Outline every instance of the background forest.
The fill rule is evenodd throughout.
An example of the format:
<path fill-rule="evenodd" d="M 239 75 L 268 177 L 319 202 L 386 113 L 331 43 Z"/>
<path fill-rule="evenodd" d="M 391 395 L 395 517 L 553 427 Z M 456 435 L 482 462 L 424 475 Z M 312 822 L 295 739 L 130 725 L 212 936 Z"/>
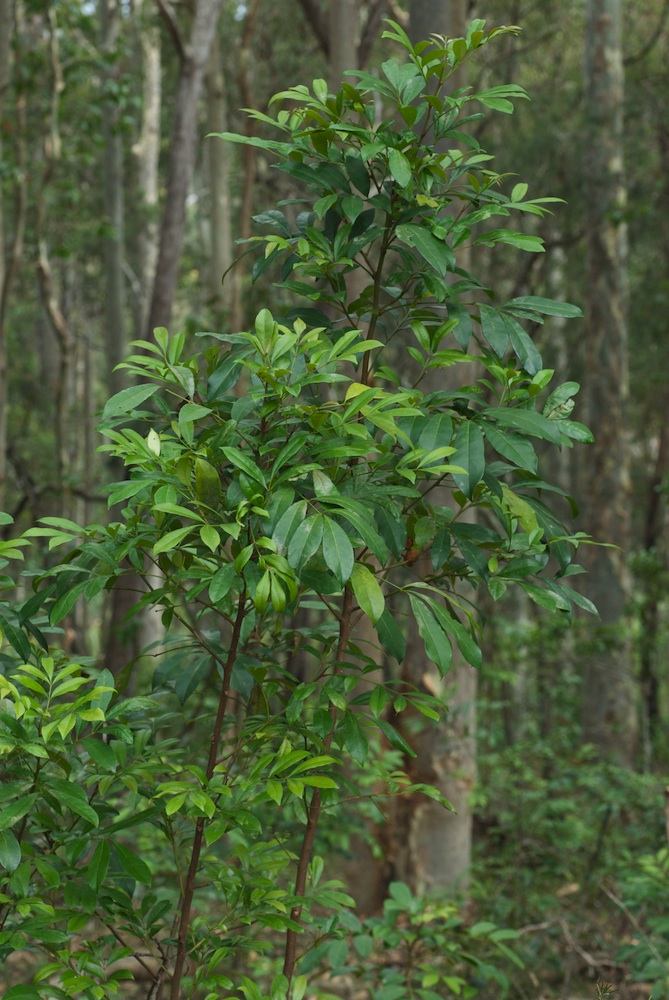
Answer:
<path fill-rule="evenodd" d="M 520 254 L 512 246 L 478 247 L 477 268 L 503 300 L 535 295 L 581 306 L 582 319 L 558 310 L 529 327 L 547 367 L 582 387 L 575 416 L 592 430 L 572 447 L 540 455 L 561 519 L 607 546 L 581 546 L 578 592 L 599 609 L 599 619 L 522 589 L 484 604 L 483 663 L 477 670 L 460 648 L 443 680 L 411 634 L 411 679 L 450 710 L 425 738 L 413 719 L 399 727 L 418 755 L 407 760 L 400 741 L 388 750 L 397 769 L 406 768 L 414 787 L 432 786 L 432 799 L 411 793 L 325 828 L 327 870 L 355 897 L 360 924 L 348 928 L 357 944 L 357 966 L 325 946 L 313 964 L 308 996 L 403 996 L 566 997 L 669 997 L 669 851 L 667 684 L 669 357 L 665 327 L 669 294 L 669 2 L 663 0 L 323 0 L 56 0 L 0 0 L 0 512 L 0 540 L 7 542 L 51 517 L 82 526 L 108 518 L 107 485 L 125 476 L 118 455 L 100 451 L 96 425 L 107 400 L 131 384 L 137 372 L 116 367 L 158 326 L 182 332 L 194 351 L 200 331 L 228 335 L 252 328 L 259 310 L 290 311 L 290 288 L 276 289 L 244 241 L 266 234 L 270 210 L 303 194 L 294 176 L 275 170 L 264 147 L 206 137 L 225 132 L 267 139 L 267 126 L 240 109 L 265 111 L 274 92 L 324 76 L 333 90 L 350 68 L 375 74 L 397 48 L 381 32 L 389 16 L 416 41 L 436 33 L 463 37 L 472 18 L 486 18 L 486 26 L 519 25 L 453 74 L 452 85 L 476 90 L 517 83 L 530 93 L 510 114 L 485 115 L 471 127 L 477 141 L 494 156 L 494 170 L 529 184 L 529 196 L 564 199 L 522 219 L 522 231 L 544 240 L 545 253 Z M 111 588 L 87 601 L 75 587 L 50 641 L 85 665 L 107 669 L 135 697 L 162 686 L 173 700 L 160 728 L 166 747 L 183 732 L 196 742 L 199 716 L 217 681 L 204 660 L 185 666 L 163 643 L 164 623 L 152 612 L 136 613 L 133 589 Z M 3 939 L 0 924 L 0 995 L 29 981 L 34 962 L 25 939 Z M 372 947 L 361 940 L 367 934 L 396 948 L 370 994 L 355 994 Z M 159 996 L 162 985 L 142 963 L 132 970 L 143 989 L 121 983 L 119 996 Z M 17 660 L 11 624 L 1 618 L 0 672 L 10 672 Z M 25 558 L 28 576 L 38 577 L 57 557 L 44 541 Z M 6 841 L 0 812 L 0 865 L 9 874 L 16 868 Z M 397 985 L 392 968 L 417 967 L 415 985 Z M 392 364 L 410 380 L 411 361 L 396 348 Z M 62 995 L 103 997 L 78 980 Z M 143 883 L 143 872 L 126 859 L 125 875 Z M 147 861 L 156 847 L 147 839 L 135 847 Z M 380 673 L 391 668 L 375 651 L 372 666 Z M 1 577 L 5 594 L 16 597 L 13 580 Z M 15 1000 L 58 994 L 18 991 Z M 451 956 L 447 975 L 432 956 Z M 262 997 L 247 984 L 239 988 L 249 1000 Z"/>

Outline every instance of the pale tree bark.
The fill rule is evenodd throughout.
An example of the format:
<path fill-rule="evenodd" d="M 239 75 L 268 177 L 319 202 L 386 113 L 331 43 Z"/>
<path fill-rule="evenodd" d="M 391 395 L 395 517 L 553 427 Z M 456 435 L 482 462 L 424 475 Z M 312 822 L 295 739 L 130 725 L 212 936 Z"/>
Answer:
<path fill-rule="evenodd" d="M 118 105 L 107 96 L 102 105 L 102 125 L 104 146 L 103 167 L 103 187 L 106 230 L 103 247 L 106 287 L 104 318 L 104 336 L 108 370 L 107 383 L 110 395 L 117 393 L 124 385 L 124 373 L 115 370 L 125 357 L 127 340 L 126 331 L 124 273 L 124 228 L 123 163 L 123 152 Z M 101 45 L 103 56 L 109 59 L 118 40 L 119 20 L 120 14 L 116 0 L 99 0 L 99 11 L 101 34 Z M 115 72 L 107 69 L 106 78 L 113 83 Z"/>
<path fill-rule="evenodd" d="M 222 279 L 232 264 L 232 247 L 230 181 L 231 172 L 230 167 L 231 144 L 214 138 L 208 139 L 205 147 L 209 187 L 209 225 L 210 229 L 209 252 L 209 295 L 215 311 L 219 313 L 224 311 L 227 304 Z M 207 133 L 220 134 L 228 129 L 228 102 L 221 39 L 217 37 L 212 46 L 206 78 L 206 99 Z"/>
<path fill-rule="evenodd" d="M 176 98 L 175 115 L 170 142 L 170 154 L 160 236 L 159 250 L 148 324 L 148 336 L 156 326 L 169 326 L 171 317 L 185 228 L 187 194 L 193 168 L 197 138 L 198 106 L 212 42 L 215 36 L 222 0 L 197 0 L 194 6 L 190 36 L 187 43 L 183 38 L 173 10 L 167 0 L 156 0 L 177 48 L 181 63 L 180 75 Z"/>
<path fill-rule="evenodd" d="M 330 0 L 329 15 L 329 83 L 330 89 L 335 91 L 340 88 L 346 70 L 353 70 L 359 68 L 358 54 L 359 12 L 360 4 L 355 0 Z"/>
<path fill-rule="evenodd" d="M 628 403 L 627 286 L 627 241 L 624 217 L 626 196 L 623 157 L 623 74 L 621 40 L 621 0 L 588 0 L 585 45 L 585 95 L 588 118 L 585 172 L 587 185 L 586 362 L 584 381 L 588 420 L 596 438 L 588 453 L 583 524 L 598 542 L 614 543 L 617 548 L 599 546 L 585 547 L 584 563 L 589 573 L 584 585 L 600 612 L 602 629 L 586 662 L 583 698 L 583 740 L 594 743 L 604 757 L 629 766 L 634 762 L 636 743 L 636 709 L 630 642 L 625 623 L 625 607 L 631 591 L 626 560 L 630 536 L 630 479 L 627 407 Z"/>
<path fill-rule="evenodd" d="M 137 160 L 138 183 L 142 223 L 138 237 L 138 298 L 135 323 L 136 335 L 139 340 L 146 334 L 152 292 L 158 255 L 159 223 L 158 217 L 159 187 L 160 120 L 162 93 L 161 68 L 161 46 L 159 26 L 144 15 L 145 3 L 137 9 L 142 62 L 142 114 L 140 135 L 132 150 Z"/>

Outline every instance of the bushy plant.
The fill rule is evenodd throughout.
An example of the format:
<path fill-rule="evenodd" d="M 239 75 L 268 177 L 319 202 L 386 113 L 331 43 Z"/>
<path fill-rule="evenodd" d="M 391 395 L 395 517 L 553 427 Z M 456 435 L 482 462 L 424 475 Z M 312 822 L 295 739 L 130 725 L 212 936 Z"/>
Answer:
<path fill-rule="evenodd" d="M 463 39 L 437 39 L 414 46 L 395 22 L 384 33 L 404 55 L 383 64 L 383 79 L 359 72 L 333 96 L 321 80 L 276 95 L 276 117 L 252 113 L 279 138 L 228 135 L 226 139 L 258 145 L 309 194 L 306 211 L 272 209 L 256 218 L 272 231 L 254 241 L 260 250 L 253 274 L 280 266 L 279 287 L 293 296 L 294 309 L 282 319 L 263 308 L 250 331 L 204 336 L 205 348 L 193 354 L 183 334 L 159 329 L 123 366 L 137 381 L 109 399 L 103 411 L 104 446 L 129 472 L 108 490 L 113 521 L 86 527 L 55 517 L 0 548 L 0 557 L 15 558 L 35 535 L 65 550 L 54 568 L 37 577 L 26 601 L 4 601 L 0 623 L 7 643 L 0 720 L 3 785 L 0 818 L 0 958 L 25 949 L 35 954 L 36 973 L 6 993 L 7 1000 L 74 996 L 112 998 L 128 975 L 148 977 L 151 996 L 219 998 L 238 991 L 250 1000 L 304 996 L 311 949 L 341 936 L 353 902 L 339 883 L 325 877 L 317 846 L 323 814 L 340 817 L 343 800 L 361 793 L 356 771 L 376 767 L 375 795 L 422 791 L 444 802 L 436 788 L 415 785 L 368 750 L 379 738 L 405 756 L 414 752 L 386 715 L 409 707 L 438 722 L 442 701 L 399 680 L 371 678 L 376 665 L 355 642 L 355 625 L 367 617 L 388 657 L 405 658 L 405 616 L 413 615 L 428 656 L 443 674 L 450 667 L 453 644 L 474 667 L 481 664 L 476 598 L 481 589 L 496 599 L 516 585 L 540 605 L 569 615 L 572 603 L 591 608 L 566 582 L 580 535 L 569 535 L 548 505 L 532 438 L 561 446 L 590 436 L 571 416 L 575 383 L 547 390 L 552 378 L 522 323 L 579 315 L 576 308 L 530 295 L 499 304 L 490 288 L 460 266 L 460 250 L 479 246 L 541 251 L 541 241 L 507 226 L 513 213 L 543 214 L 547 199 L 527 199 L 527 184 L 515 183 L 508 195 L 469 127 L 490 110 L 509 114 L 523 90 L 509 83 L 476 94 L 446 91 L 452 72 L 505 30 L 474 21 Z M 79 600 L 94 601 L 128 577 L 141 583 L 132 613 L 158 609 L 165 634 L 149 654 L 157 659 L 151 695 L 125 696 L 128 675 L 78 665 L 51 648 L 54 632 Z M 450 947 L 446 912 L 411 923 L 420 939 L 439 926 L 439 946 Z M 456 368 L 461 377 L 434 391 L 421 388 L 427 376 Z M 397 343 L 411 363 L 411 375 L 390 365 L 388 346 Z M 374 992 L 385 999 L 414 995 L 407 979 Z M 431 993 L 459 992 L 438 970 Z M 312 657 L 308 673 L 292 669 L 298 651 Z M 467 514 L 481 510 L 486 520 L 473 524 Z"/>

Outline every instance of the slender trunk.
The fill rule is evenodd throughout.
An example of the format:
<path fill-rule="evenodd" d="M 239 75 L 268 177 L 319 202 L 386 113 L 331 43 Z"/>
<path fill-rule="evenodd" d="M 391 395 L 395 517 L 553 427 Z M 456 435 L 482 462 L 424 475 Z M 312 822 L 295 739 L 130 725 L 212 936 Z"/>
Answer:
<path fill-rule="evenodd" d="M 156 271 L 148 323 L 148 336 L 156 326 L 169 326 L 176 287 L 186 220 L 186 200 L 194 163 L 198 116 L 198 105 L 212 41 L 215 36 L 222 0 L 198 0 L 194 13 L 189 44 L 181 48 L 182 64 L 176 99 L 175 117 L 170 142 L 170 155 Z"/>
<path fill-rule="evenodd" d="M 623 161 L 623 79 L 620 0 L 588 0 L 585 48 L 585 85 L 588 119 L 586 174 L 587 184 L 586 365 L 585 388 L 589 423 L 596 435 L 588 460 L 584 524 L 598 542 L 614 543 L 616 547 L 590 546 L 585 553 L 584 563 L 589 572 L 586 591 L 600 611 L 602 627 L 595 648 L 587 660 L 584 682 L 582 731 L 584 741 L 593 743 L 605 757 L 629 766 L 633 763 L 636 746 L 636 717 L 630 641 L 625 622 L 625 607 L 631 591 L 626 561 L 630 536 L 630 475 L 627 431 L 628 377 L 627 316 L 627 237 L 624 216 L 626 194 Z"/>

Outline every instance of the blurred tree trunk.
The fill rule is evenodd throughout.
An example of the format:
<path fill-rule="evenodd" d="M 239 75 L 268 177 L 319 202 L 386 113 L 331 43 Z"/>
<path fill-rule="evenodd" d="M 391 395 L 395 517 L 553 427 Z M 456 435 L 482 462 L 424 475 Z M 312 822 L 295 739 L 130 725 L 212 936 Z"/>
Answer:
<path fill-rule="evenodd" d="M 4 222 L 3 186 L 0 184 L 0 511 L 5 509 L 7 454 L 8 379 L 7 374 L 7 346 L 5 322 L 8 285 L 8 278 L 6 260 L 6 240 Z M 11 60 L 11 46 L 13 11 L 12 0 L 0 0 L 0 118 L 3 118 L 10 82 Z M 0 131 L 0 163 L 2 160 L 2 131 Z"/>
<path fill-rule="evenodd" d="M 629 550 L 631 505 L 628 432 L 627 241 L 625 218 L 626 195 L 623 156 L 623 72 L 621 42 L 621 0 L 588 0 L 585 45 L 585 95 L 588 119 L 585 172 L 587 186 L 586 363 L 584 383 L 589 423 L 596 437 L 587 457 L 583 524 L 596 541 L 616 544 L 617 548 L 586 546 L 584 562 L 589 574 L 584 586 L 601 613 L 601 627 L 585 666 L 582 731 L 584 741 L 595 743 L 603 756 L 629 766 L 634 762 L 636 743 L 636 705 L 629 637 L 625 620 L 625 607 L 631 591 L 626 559 Z"/>
<path fill-rule="evenodd" d="M 107 64 L 105 77 L 107 93 L 103 98 L 102 115 L 102 126 L 104 146 L 103 165 L 103 186 L 105 221 L 106 225 L 103 250 L 106 287 L 104 318 L 104 337 L 108 367 L 107 382 L 110 396 L 117 393 L 125 384 L 125 375 L 115 369 L 124 359 L 126 352 L 124 266 L 124 233 L 123 154 L 122 139 L 119 124 L 119 108 L 113 86 L 117 73 L 113 52 L 118 40 L 119 20 L 120 14 L 116 0 L 99 0 L 102 54 Z"/>
<path fill-rule="evenodd" d="M 8 436 L 9 386 L 8 375 L 7 313 L 10 291 L 21 261 L 26 215 L 25 126 L 26 102 L 25 95 L 19 91 L 15 97 L 15 116 L 12 127 L 6 123 L 0 131 L 0 165 L 3 161 L 3 132 L 14 137 L 14 178 L 12 184 L 3 182 L 0 186 L 0 510 L 4 510 L 6 503 Z M 19 36 L 19 26 L 23 20 L 22 0 L 0 0 L 0 119 L 6 121 L 8 98 L 11 92 L 12 78 L 12 39 Z M 5 196 L 10 190 L 13 195 L 11 235 Z M 18 58 L 15 52 L 14 65 Z"/>
<path fill-rule="evenodd" d="M 141 208 L 140 214 L 141 222 L 137 246 L 138 268 L 138 288 L 135 312 L 135 325 L 136 337 L 141 340 L 146 334 L 151 296 L 155 277 L 158 252 L 159 226 L 158 214 L 159 188 L 160 120 L 162 94 L 161 77 L 161 45 L 159 28 L 138 5 L 137 14 L 138 31 L 141 48 L 142 70 L 142 109 L 141 128 L 139 138 L 133 149 L 137 162 L 138 192 Z"/>
<path fill-rule="evenodd" d="M 231 200 L 230 191 L 230 166 L 231 144 L 213 138 L 208 140 L 205 148 L 207 160 L 210 210 L 209 217 L 210 234 L 209 247 L 209 295 L 215 314 L 222 314 L 227 304 L 224 294 L 222 280 L 232 263 Z M 212 46 L 206 78 L 207 133 L 220 133 L 229 128 L 227 88 L 223 62 L 222 39 L 217 37 Z"/>
<path fill-rule="evenodd" d="M 160 8 L 176 46 L 180 61 L 180 75 L 176 98 L 175 116 L 169 146 L 170 151 L 163 213 L 161 222 L 159 250 L 149 316 L 147 336 L 158 326 L 169 326 L 176 287 L 186 219 L 186 201 L 193 168 L 197 138 L 198 106 L 212 42 L 215 37 L 222 0 L 197 0 L 194 7 L 189 40 L 185 41 L 173 10 L 165 0 L 161 0 Z"/>
<path fill-rule="evenodd" d="M 346 70 L 359 69 L 358 57 L 359 3 L 355 0 L 330 0 L 329 11 L 329 83 L 330 89 L 335 91 L 339 89 Z"/>

